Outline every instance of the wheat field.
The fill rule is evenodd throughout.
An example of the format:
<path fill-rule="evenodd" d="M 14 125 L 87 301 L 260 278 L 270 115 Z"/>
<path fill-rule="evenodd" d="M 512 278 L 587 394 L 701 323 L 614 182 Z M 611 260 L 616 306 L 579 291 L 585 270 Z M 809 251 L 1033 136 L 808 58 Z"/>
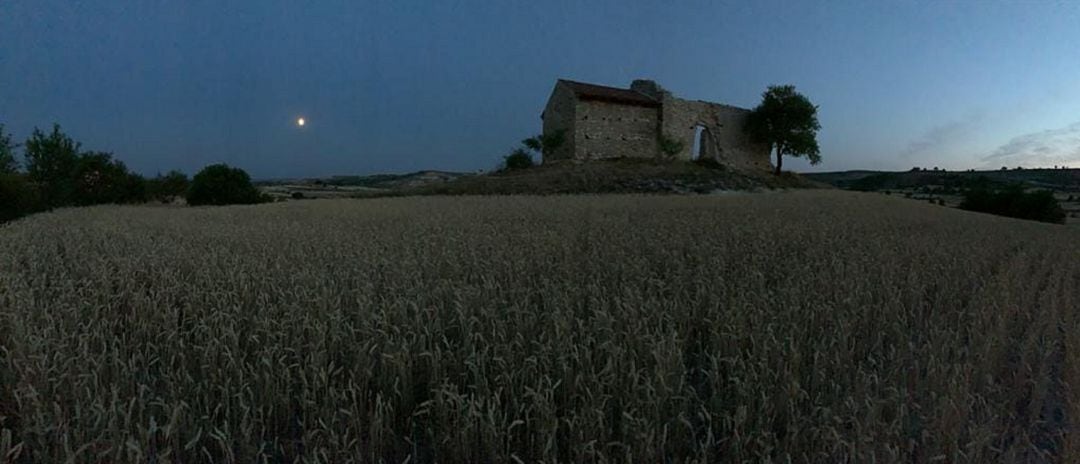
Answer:
<path fill-rule="evenodd" d="M 970 213 L 898 198 L 831 190 L 747 195 L 671 196 L 445 197 L 305 201 L 219 208 L 92 207 L 39 214 L 0 229 L 0 460 L 35 462 L 1076 462 L 1080 454 L 1071 426 L 1080 413 L 1080 255 L 1080 230 Z"/>

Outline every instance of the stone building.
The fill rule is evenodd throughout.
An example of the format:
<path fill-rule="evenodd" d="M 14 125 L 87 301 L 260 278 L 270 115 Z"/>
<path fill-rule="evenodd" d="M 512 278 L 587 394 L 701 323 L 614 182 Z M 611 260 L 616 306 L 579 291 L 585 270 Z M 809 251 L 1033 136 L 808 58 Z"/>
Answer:
<path fill-rule="evenodd" d="M 717 103 L 679 99 L 650 80 L 634 80 L 629 89 L 602 86 L 559 79 L 541 115 L 544 134 L 564 133 L 564 141 L 556 150 L 545 155 L 544 162 L 564 160 L 582 161 L 613 158 L 697 159 L 708 158 L 729 166 L 744 169 L 771 169 L 769 145 L 753 143 L 743 129 L 749 110 Z"/>

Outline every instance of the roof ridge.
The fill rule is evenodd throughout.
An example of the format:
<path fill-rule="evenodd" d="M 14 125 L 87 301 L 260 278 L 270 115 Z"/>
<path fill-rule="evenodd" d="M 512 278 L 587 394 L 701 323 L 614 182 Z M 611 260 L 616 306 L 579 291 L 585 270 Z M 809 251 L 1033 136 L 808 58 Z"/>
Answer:
<path fill-rule="evenodd" d="M 660 101 L 652 96 L 633 89 L 608 86 L 559 78 L 558 81 L 568 85 L 578 98 L 589 99 L 650 106 L 660 105 Z"/>

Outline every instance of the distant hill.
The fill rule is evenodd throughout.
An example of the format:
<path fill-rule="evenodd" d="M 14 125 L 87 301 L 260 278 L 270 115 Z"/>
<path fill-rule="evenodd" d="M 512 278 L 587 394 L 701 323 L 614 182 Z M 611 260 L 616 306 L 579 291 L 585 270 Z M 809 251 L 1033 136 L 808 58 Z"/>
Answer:
<path fill-rule="evenodd" d="M 327 198 L 376 195 L 449 182 L 476 174 L 430 170 L 402 174 L 344 175 L 319 178 L 285 179 L 263 180 L 256 183 L 263 191 L 274 196 L 283 197 Z"/>
<path fill-rule="evenodd" d="M 443 182 L 455 179 L 462 176 L 473 175 L 468 173 L 431 170 L 426 170 L 402 174 L 347 175 L 340 175 L 327 177 L 305 178 L 276 179 L 260 180 L 255 183 L 261 186 L 286 185 L 326 185 L 344 187 L 393 188 L 404 186 L 412 186 L 436 182 Z"/>
<path fill-rule="evenodd" d="M 1031 187 L 1048 189 L 1060 192 L 1080 192 L 1080 169 L 1012 169 L 1008 170 L 974 171 L 940 171 L 927 170 L 894 172 L 861 170 L 802 174 L 805 178 L 829 184 L 839 188 L 870 191 L 890 189 L 897 190 L 935 186 L 949 188 L 967 188 L 979 185 L 1000 185 L 1020 183 Z"/>
<path fill-rule="evenodd" d="M 472 175 L 468 173 L 428 170 L 402 174 L 384 174 L 365 176 L 336 176 L 321 180 L 325 185 L 344 186 L 354 186 L 384 189 L 413 187 L 435 183 L 441 183 L 451 181 L 460 177 Z"/>

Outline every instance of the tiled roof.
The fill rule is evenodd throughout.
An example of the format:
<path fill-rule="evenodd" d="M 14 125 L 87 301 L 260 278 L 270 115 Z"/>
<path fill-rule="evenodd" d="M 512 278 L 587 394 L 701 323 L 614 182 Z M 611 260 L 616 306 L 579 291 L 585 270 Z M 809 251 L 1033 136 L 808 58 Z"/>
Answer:
<path fill-rule="evenodd" d="M 603 86 L 560 79 L 560 81 L 568 86 L 580 100 L 595 100 L 634 105 L 645 106 L 659 106 L 660 103 L 655 99 L 647 95 L 633 90 L 627 89 Z"/>

